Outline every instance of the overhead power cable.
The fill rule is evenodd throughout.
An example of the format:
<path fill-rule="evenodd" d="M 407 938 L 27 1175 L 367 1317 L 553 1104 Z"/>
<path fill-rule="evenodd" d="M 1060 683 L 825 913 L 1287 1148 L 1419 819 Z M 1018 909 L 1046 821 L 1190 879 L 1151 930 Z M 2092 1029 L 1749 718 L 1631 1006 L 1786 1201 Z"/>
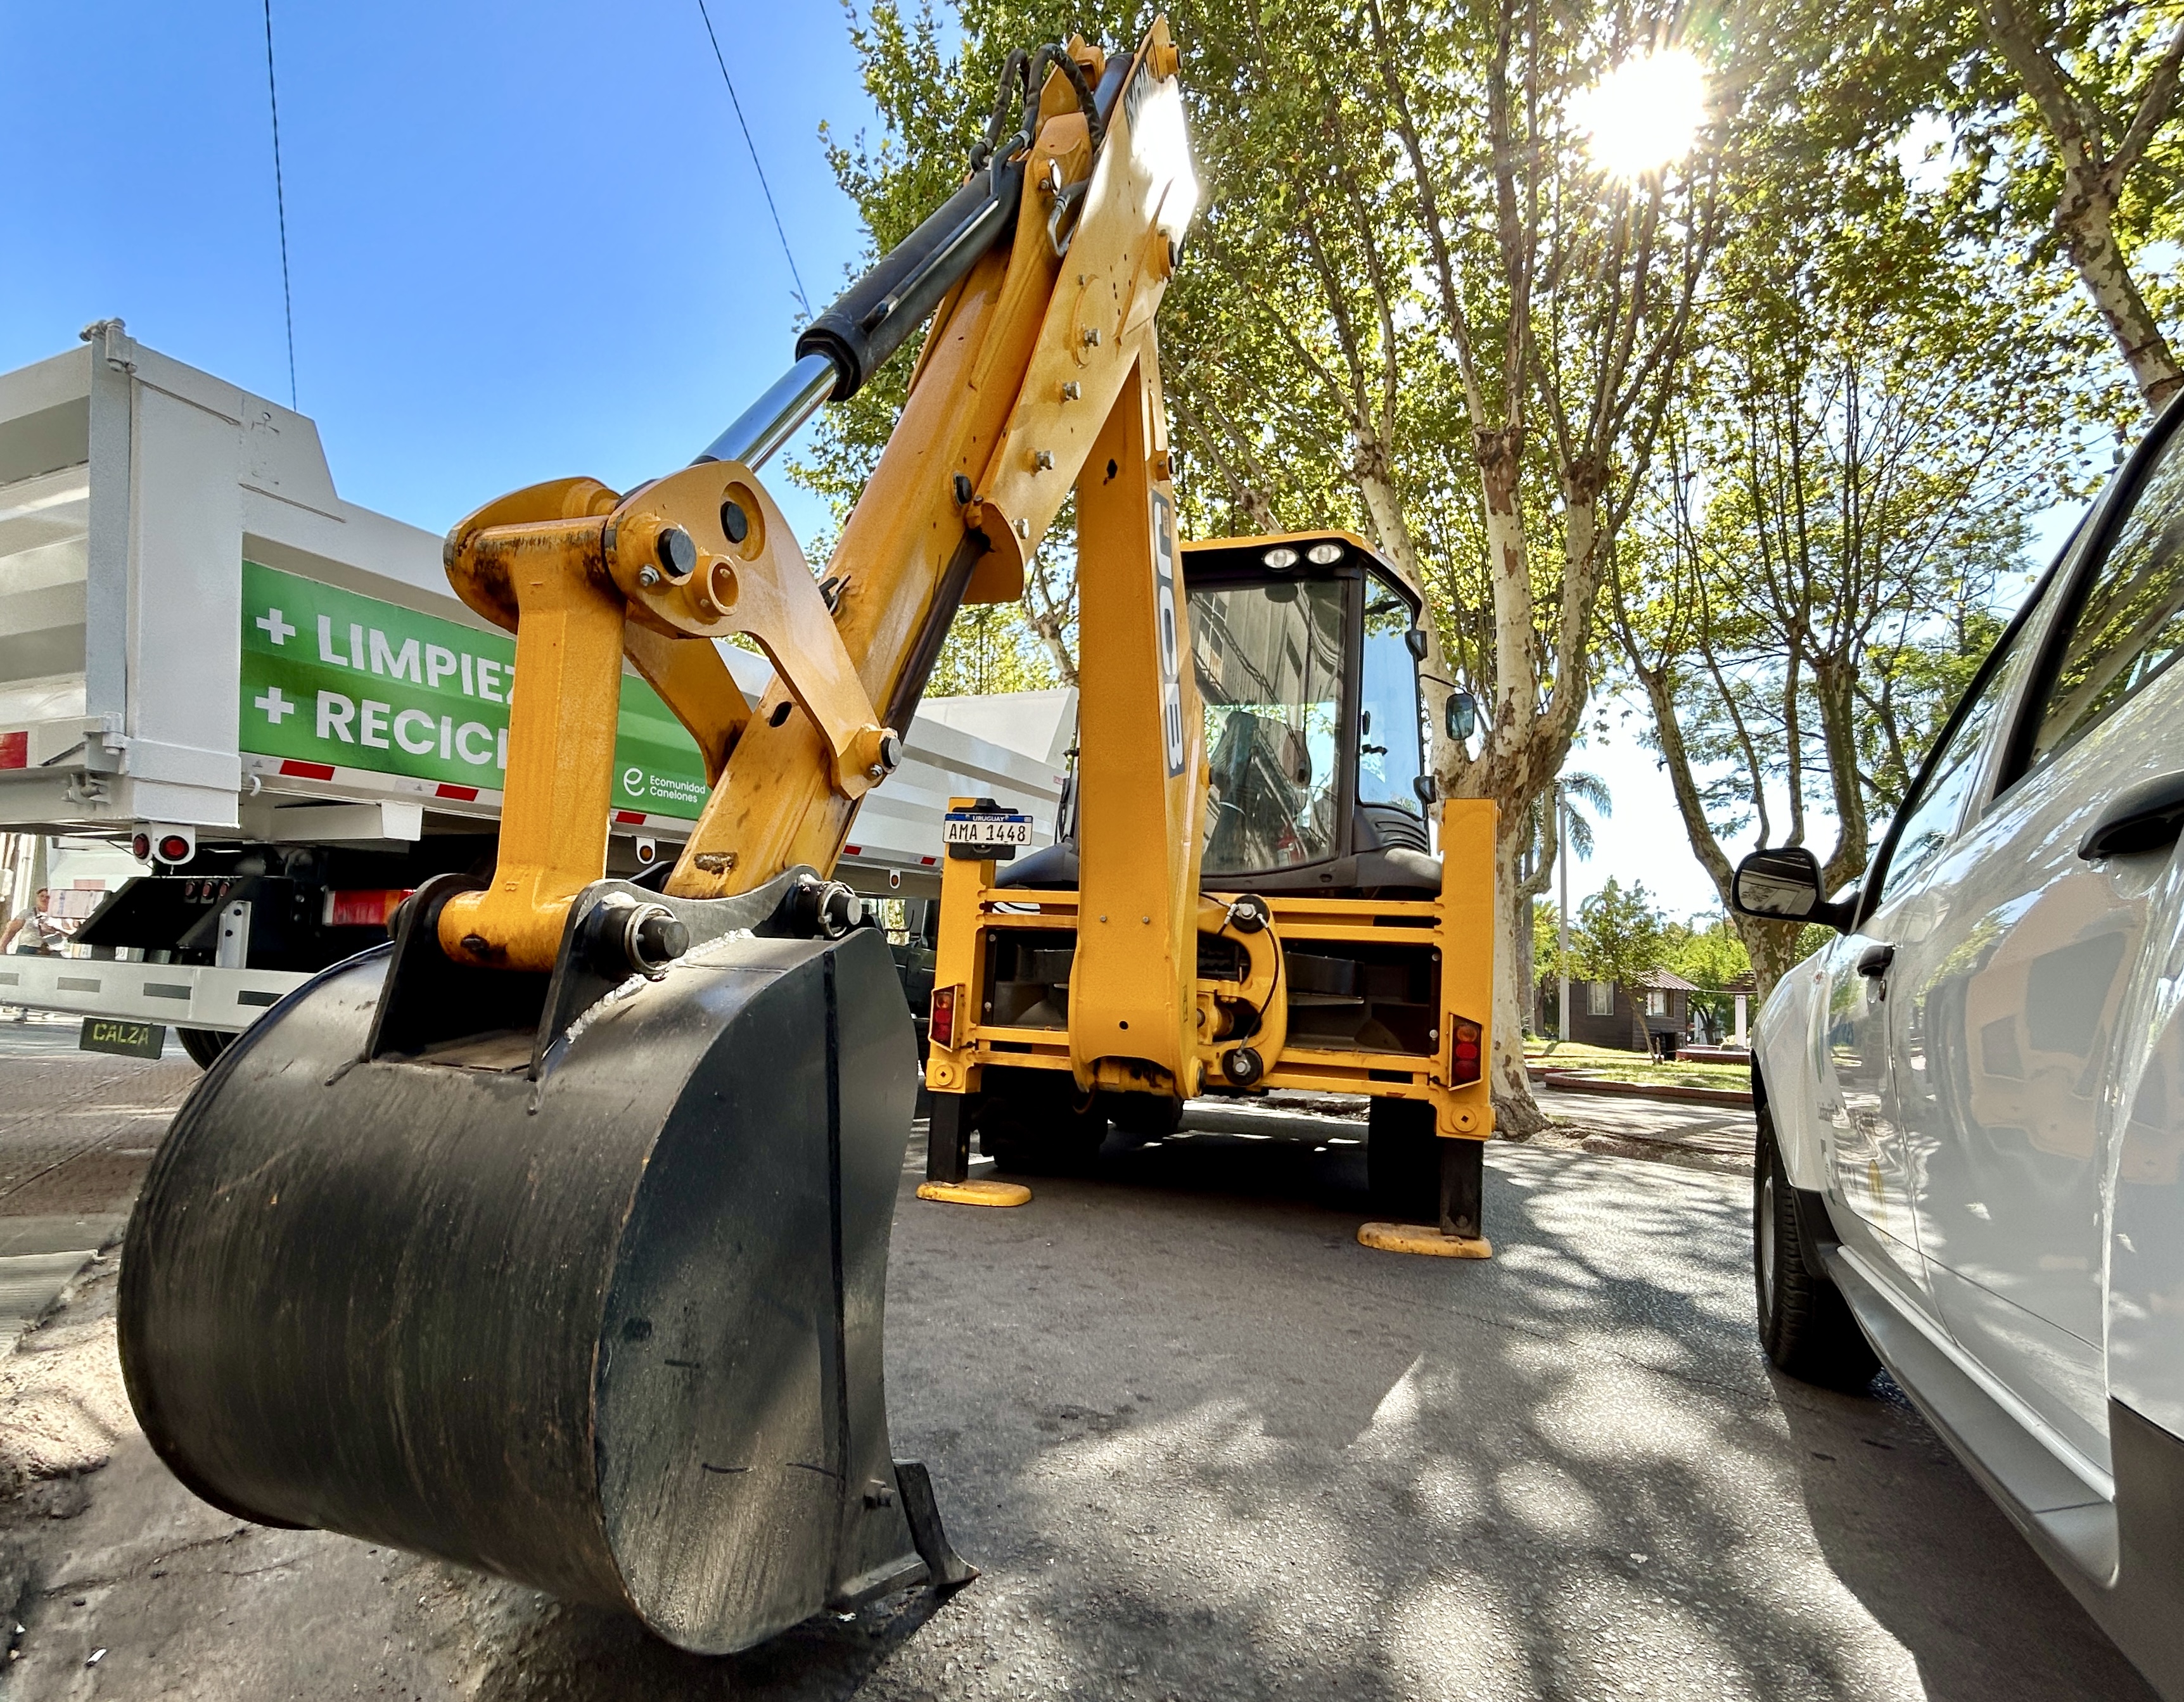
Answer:
<path fill-rule="evenodd" d="M 292 292 L 285 220 L 285 193 L 282 178 L 270 0 L 265 0 L 264 10 L 273 156 L 276 171 L 276 209 L 278 217 L 292 410 L 298 409 Z"/>
<path fill-rule="evenodd" d="M 698 5 L 749 153 L 794 284 L 796 296 L 808 319 L 812 312 L 755 147 L 710 16 L 705 0 L 698 0 Z"/>

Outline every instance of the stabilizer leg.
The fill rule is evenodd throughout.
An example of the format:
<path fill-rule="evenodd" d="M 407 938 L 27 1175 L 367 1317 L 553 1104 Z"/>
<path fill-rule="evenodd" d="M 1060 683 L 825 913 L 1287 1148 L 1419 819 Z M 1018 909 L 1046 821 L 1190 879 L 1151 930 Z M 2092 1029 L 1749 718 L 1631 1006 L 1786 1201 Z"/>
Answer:
<path fill-rule="evenodd" d="M 970 1180 L 968 1174 L 974 1100 L 972 1095 L 942 1092 L 933 1094 L 928 1137 L 927 1179 L 916 1190 L 918 1199 L 934 1202 L 997 1207 L 1019 1206 L 1031 1200 L 1031 1190 L 1020 1184 L 992 1179 Z"/>
<path fill-rule="evenodd" d="M 927 1467 L 920 1461 L 895 1460 L 894 1467 L 899 1489 L 913 1542 L 928 1570 L 934 1589 L 945 1592 L 960 1588 L 978 1577 L 978 1569 L 962 1559 L 952 1546 L 945 1532 Z"/>

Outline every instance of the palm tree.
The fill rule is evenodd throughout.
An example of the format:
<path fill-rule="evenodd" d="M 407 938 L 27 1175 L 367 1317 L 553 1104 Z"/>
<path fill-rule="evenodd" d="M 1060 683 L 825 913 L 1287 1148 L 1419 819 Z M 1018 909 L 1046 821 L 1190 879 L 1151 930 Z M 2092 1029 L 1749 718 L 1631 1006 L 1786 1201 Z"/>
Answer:
<path fill-rule="evenodd" d="M 1612 815 L 1612 800 L 1605 781 L 1586 771 L 1566 770 L 1534 799 L 1529 809 L 1529 840 L 1519 861 L 1518 952 L 1520 985 L 1529 989 L 1530 1027 L 1536 1032 L 1541 1026 L 1535 964 L 1534 901 L 1547 892 L 1562 847 L 1563 824 L 1566 821 L 1569 850 L 1580 859 L 1589 859 L 1596 846 L 1593 816 L 1603 820 Z"/>

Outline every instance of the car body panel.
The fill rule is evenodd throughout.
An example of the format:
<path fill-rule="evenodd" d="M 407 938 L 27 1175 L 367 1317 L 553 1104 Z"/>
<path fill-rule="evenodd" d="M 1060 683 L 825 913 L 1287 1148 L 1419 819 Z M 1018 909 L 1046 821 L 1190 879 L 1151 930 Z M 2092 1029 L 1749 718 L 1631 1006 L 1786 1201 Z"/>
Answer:
<path fill-rule="evenodd" d="M 1814 1084 L 1814 1089 L 1769 1096 L 1769 1111 L 1777 1143 L 1790 1182 L 1797 1188 L 1818 1193 L 1826 1188 L 1834 1110 L 1841 1095 L 1831 1092 L 1832 1076 L 1822 1037 L 1825 1029 L 1811 1015 L 1815 998 L 1824 998 L 1826 975 L 1822 956 L 1815 955 L 1785 975 L 1760 1010 L 1754 1032 L 1755 1085 L 1763 1091 L 1773 1082 Z"/>
<path fill-rule="evenodd" d="M 2180 1157 L 2184 1155 L 2184 866 L 2173 860 L 2160 874 L 2159 893 L 2149 901 L 2159 917 L 2155 938 L 2118 1026 L 2127 1042 L 2142 1036 L 2147 1042 L 2137 1059 L 2120 1065 L 2112 1160 L 2104 1176 L 2109 1199 L 2105 1335 L 2107 1381 L 2111 1395 L 2153 1423 L 2184 1433 L 2184 1191 L 2180 1191 Z"/>

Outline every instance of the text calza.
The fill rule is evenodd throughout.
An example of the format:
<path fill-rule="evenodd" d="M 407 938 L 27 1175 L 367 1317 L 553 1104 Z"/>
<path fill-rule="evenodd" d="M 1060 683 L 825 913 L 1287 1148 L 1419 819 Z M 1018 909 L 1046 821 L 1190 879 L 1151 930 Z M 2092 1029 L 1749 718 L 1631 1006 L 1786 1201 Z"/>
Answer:
<path fill-rule="evenodd" d="M 450 715 L 437 717 L 415 708 L 396 713 L 390 704 L 368 699 L 359 701 L 323 689 L 317 694 L 316 737 L 386 750 L 392 744 L 416 757 L 437 754 L 443 760 L 459 759 L 475 767 L 493 765 L 504 770 L 507 765 L 507 731 L 473 721 L 458 722 Z"/>
<path fill-rule="evenodd" d="M 498 704 L 507 704 L 515 671 L 514 664 L 472 655 L 410 637 L 396 647 L 381 630 L 354 623 L 348 625 L 346 650 L 337 648 L 332 618 L 323 615 L 317 618 L 320 661 L 326 664 L 369 671 L 437 689 L 453 689 L 459 676 L 462 693 Z"/>

